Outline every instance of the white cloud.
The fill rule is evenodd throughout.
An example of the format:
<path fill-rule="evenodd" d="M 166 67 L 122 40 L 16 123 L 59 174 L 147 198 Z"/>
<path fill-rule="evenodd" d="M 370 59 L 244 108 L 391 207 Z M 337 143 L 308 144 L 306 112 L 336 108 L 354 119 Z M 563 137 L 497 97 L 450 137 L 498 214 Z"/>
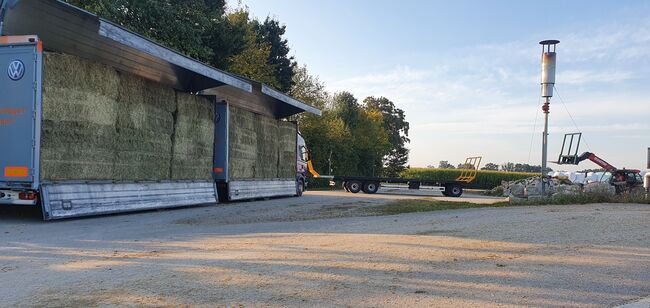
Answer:
<path fill-rule="evenodd" d="M 636 78 L 634 72 L 616 71 L 608 71 L 586 70 L 568 70 L 559 73 L 556 82 L 569 85 L 582 85 L 596 83 L 619 83 Z"/>
<path fill-rule="evenodd" d="M 539 54 L 541 49 L 531 37 L 519 41 L 469 47 L 451 51 L 446 55 L 435 55 L 436 61 L 417 67 L 402 65 L 384 71 L 362 74 L 327 83 L 330 90 L 351 92 L 361 99 L 367 96 L 386 96 L 404 110 L 411 125 L 411 165 L 424 166 L 441 160 L 453 160 L 468 154 L 484 154 L 487 161 L 501 162 L 508 161 L 526 162 L 531 152 L 533 161 L 538 160 L 542 121 L 542 116 L 539 110 Z M 629 20 L 623 25 L 612 23 L 591 27 L 587 25 L 580 31 L 557 35 L 563 41 L 558 47 L 558 70 L 557 85 L 560 91 L 551 101 L 550 130 L 553 135 L 551 152 L 558 151 L 559 138 L 565 133 L 577 131 L 573 119 L 599 153 L 632 167 L 637 161 L 609 146 L 625 136 L 639 145 L 650 137 L 650 90 L 647 86 L 650 80 L 647 56 L 650 52 L 650 18 L 641 21 Z M 533 132 L 535 116 L 538 122 Z M 565 108 L 571 112 L 572 120 Z"/>

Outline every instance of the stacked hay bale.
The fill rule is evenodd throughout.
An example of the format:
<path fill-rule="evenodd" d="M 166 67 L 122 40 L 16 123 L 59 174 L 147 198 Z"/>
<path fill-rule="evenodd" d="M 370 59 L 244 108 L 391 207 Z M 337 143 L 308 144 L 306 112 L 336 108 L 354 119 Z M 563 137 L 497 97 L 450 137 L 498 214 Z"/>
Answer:
<path fill-rule="evenodd" d="M 297 145 L 297 141 L 296 137 L 297 133 L 297 129 L 295 124 L 290 122 L 278 121 L 278 143 L 279 147 L 278 174 L 278 178 L 292 178 L 296 176 Z"/>
<path fill-rule="evenodd" d="M 172 89 L 130 74 L 119 73 L 112 68 L 69 55 L 46 53 L 44 57 L 43 100 L 43 114 L 41 144 L 41 178 L 48 181 L 83 180 L 143 181 L 211 179 L 212 153 L 214 133 L 214 107 L 209 100 L 188 94 L 176 92 Z"/>
<path fill-rule="evenodd" d="M 117 138 L 115 127 L 118 109 L 118 90 L 120 82 L 118 73 L 111 68 L 80 59 L 76 57 L 62 54 L 46 53 L 43 58 L 44 62 L 41 151 L 41 177 L 45 180 L 105 180 L 112 179 L 114 172 L 115 153 L 114 148 Z"/>
<path fill-rule="evenodd" d="M 112 178 L 116 180 L 162 180 L 169 179 L 171 166 L 172 146 L 172 137 L 174 133 L 174 120 L 173 113 L 176 108 L 176 98 L 174 90 L 136 76 L 125 74 L 120 74 L 120 81 L 118 101 L 119 108 L 116 124 L 117 137 L 114 145 L 116 153 L 115 167 Z"/>
<path fill-rule="evenodd" d="M 210 179 L 212 175 L 214 139 L 214 105 L 209 99 L 185 93 L 178 92 L 176 96 L 177 107 L 173 141 L 171 168 L 171 179 Z"/>
<path fill-rule="evenodd" d="M 279 158 L 278 145 L 281 141 L 278 137 L 278 128 L 277 121 L 274 119 L 262 116 L 256 114 L 254 123 L 257 134 L 257 154 L 255 172 L 255 178 L 278 178 L 278 166 Z"/>
<path fill-rule="evenodd" d="M 230 105 L 229 146 L 229 176 L 231 180 L 252 179 L 294 179 L 296 172 L 296 139 L 297 129 L 294 123 L 280 121 L 239 108 Z"/>
<path fill-rule="evenodd" d="M 257 131 L 255 128 L 255 114 L 242 109 L 229 106 L 229 158 L 228 162 L 229 174 L 230 179 L 248 179 L 255 178 L 257 163 Z"/>

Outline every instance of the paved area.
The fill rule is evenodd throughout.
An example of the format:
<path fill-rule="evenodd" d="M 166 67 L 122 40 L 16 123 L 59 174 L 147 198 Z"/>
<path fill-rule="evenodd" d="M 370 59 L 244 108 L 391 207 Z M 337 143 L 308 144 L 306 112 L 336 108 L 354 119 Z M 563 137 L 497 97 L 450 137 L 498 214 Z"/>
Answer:
<path fill-rule="evenodd" d="M 418 196 L 374 195 L 350 195 L 337 192 L 311 192 L 302 198 L 293 198 L 43 223 L 32 216 L 10 211 L 0 211 L 0 306 L 243 306 L 247 307 L 302 306 L 456 306 L 610 307 L 638 301 L 650 294 L 650 205 L 585 205 L 470 209 L 383 216 L 362 216 L 355 208 L 384 204 L 396 198 L 423 198 Z"/>

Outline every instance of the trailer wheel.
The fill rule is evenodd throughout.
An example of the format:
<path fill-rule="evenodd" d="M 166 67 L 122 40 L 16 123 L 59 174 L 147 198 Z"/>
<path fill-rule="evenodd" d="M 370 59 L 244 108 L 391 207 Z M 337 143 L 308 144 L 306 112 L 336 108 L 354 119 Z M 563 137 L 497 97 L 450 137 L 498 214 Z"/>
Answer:
<path fill-rule="evenodd" d="M 451 197 L 459 197 L 462 195 L 463 191 L 463 189 L 461 185 L 459 184 L 450 184 L 445 187 L 445 195 Z"/>
<path fill-rule="evenodd" d="M 363 189 L 364 193 L 371 194 L 373 194 L 377 192 L 379 188 L 379 183 L 375 182 L 364 182 L 363 185 Z"/>
<path fill-rule="evenodd" d="M 356 194 L 362 190 L 362 183 L 358 181 L 350 181 L 349 183 L 348 181 L 348 186 L 349 192 L 354 193 Z"/>
<path fill-rule="evenodd" d="M 298 197 L 302 196 L 304 191 L 305 191 L 305 184 L 303 179 L 301 179 L 297 181 L 296 188 L 296 196 Z"/>

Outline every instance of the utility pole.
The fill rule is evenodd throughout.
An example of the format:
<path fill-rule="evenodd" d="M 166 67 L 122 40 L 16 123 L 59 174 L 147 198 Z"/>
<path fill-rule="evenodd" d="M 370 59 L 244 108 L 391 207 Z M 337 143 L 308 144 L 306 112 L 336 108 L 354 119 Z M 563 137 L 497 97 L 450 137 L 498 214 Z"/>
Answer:
<path fill-rule="evenodd" d="M 542 62 L 541 95 L 545 100 L 542 110 L 544 114 L 544 129 L 542 141 L 542 168 L 541 172 L 542 196 L 545 196 L 546 188 L 547 169 L 548 141 L 548 121 L 550 110 L 550 99 L 553 95 L 553 91 L 555 82 L 556 62 L 556 45 L 561 42 L 558 40 L 544 40 L 539 43 L 542 47 Z"/>

